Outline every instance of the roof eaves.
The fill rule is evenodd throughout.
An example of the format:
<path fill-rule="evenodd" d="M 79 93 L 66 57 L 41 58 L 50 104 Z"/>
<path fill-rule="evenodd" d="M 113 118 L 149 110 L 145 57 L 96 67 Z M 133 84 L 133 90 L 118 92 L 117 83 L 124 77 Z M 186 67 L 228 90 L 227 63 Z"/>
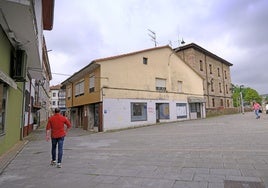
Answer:
<path fill-rule="evenodd" d="M 86 66 L 79 71 L 74 73 L 73 75 L 61 83 L 63 85 L 69 82 L 72 82 L 72 79 L 76 77 L 77 75 L 85 70 L 89 67 L 94 65 L 99 66 L 101 66 L 97 63 L 100 62 L 101 62 L 110 60 L 119 58 L 128 56 L 144 52 L 151 51 L 159 49 L 168 48 L 171 50 L 173 49 L 168 45 L 164 45 L 166 46 L 162 46 L 146 49 L 142 50 L 129 53 L 113 56 L 104 58 L 96 59 L 92 61 Z"/>
<path fill-rule="evenodd" d="M 52 30 L 53 26 L 54 14 L 54 7 L 55 1 L 53 0 L 42 0 L 42 5 L 43 21 L 43 26 L 44 30 Z"/>
<path fill-rule="evenodd" d="M 174 49 L 175 53 L 176 52 L 184 50 L 191 48 L 193 48 L 203 53 L 216 59 L 225 64 L 229 66 L 232 66 L 233 64 L 216 55 L 209 51 L 194 43 L 190 43 L 190 44 L 179 47 Z"/>
<path fill-rule="evenodd" d="M 84 71 L 88 68 L 93 66 L 96 65 L 94 61 L 91 62 L 80 70 L 76 72 L 68 78 L 61 83 L 63 85 L 69 82 L 72 82 L 73 77 L 74 78 Z"/>
<path fill-rule="evenodd" d="M 92 62 L 97 62 L 106 61 L 119 58 L 128 56 L 133 55 L 140 53 L 146 52 L 158 49 L 166 48 L 170 48 L 170 49 L 172 48 L 168 45 L 164 45 L 166 46 L 162 46 L 146 49 L 142 50 L 128 53 L 118 55 L 104 58 L 96 59 Z"/>

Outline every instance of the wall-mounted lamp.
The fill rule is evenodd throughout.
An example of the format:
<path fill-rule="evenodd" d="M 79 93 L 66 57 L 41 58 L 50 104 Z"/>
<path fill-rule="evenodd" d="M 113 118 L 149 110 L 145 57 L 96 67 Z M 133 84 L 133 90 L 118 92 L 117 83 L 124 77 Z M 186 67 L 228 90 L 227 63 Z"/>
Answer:
<path fill-rule="evenodd" d="M 185 40 L 184 42 L 183 37 L 180 43 L 183 44 L 181 45 L 185 44 Z"/>
<path fill-rule="evenodd" d="M 44 85 L 46 81 L 44 77 L 42 80 L 36 80 L 35 83 L 36 86 L 43 86 Z"/>

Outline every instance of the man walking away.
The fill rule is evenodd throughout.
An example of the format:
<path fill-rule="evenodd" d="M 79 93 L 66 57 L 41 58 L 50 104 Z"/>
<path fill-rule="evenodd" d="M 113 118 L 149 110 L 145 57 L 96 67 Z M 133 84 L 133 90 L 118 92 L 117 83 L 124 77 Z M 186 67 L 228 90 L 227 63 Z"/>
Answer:
<path fill-rule="evenodd" d="M 60 114 L 60 109 L 56 107 L 54 115 L 49 118 L 46 128 L 46 140 L 49 141 L 51 137 L 52 148 L 51 149 L 52 160 L 51 161 L 51 165 L 54 166 L 56 165 L 56 150 L 58 146 L 58 154 L 57 163 L 57 167 L 59 168 L 63 167 L 61 165 L 62 162 L 63 150 L 64 139 L 68 131 L 71 127 L 71 124 L 68 119 Z"/>

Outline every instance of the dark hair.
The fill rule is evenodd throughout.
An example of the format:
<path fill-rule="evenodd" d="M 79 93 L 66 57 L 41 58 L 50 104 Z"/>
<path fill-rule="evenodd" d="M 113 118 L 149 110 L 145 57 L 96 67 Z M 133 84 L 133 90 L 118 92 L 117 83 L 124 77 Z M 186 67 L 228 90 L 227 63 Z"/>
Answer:
<path fill-rule="evenodd" d="M 60 109 L 59 108 L 55 108 L 54 112 L 55 110 L 55 113 L 59 113 L 60 111 Z"/>

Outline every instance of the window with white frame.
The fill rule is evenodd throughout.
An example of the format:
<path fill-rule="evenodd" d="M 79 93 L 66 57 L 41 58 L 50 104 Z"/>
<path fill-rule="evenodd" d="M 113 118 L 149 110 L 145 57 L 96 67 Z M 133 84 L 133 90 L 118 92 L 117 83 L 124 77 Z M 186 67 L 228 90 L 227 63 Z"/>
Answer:
<path fill-rule="evenodd" d="M 177 103 L 176 106 L 176 111 L 177 119 L 186 118 L 187 118 L 187 103 Z"/>
<path fill-rule="evenodd" d="M 95 75 L 90 75 L 89 82 L 89 91 L 90 93 L 95 91 Z"/>
<path fill-rule="evenodd" d="M 76 83 L 75 88 L 75 97 L 79 96 L 84 95 L 84 80 L 80 80 L 80 81 Z"/>
<path fill-rule="evenodd" d="M 137 103 L 133 102 L 132 104 L 131 102 L 131 121 L 146 121 L 147 119 L 147 103 L 143 103 L 139 102 Z"/>
<path fill-rule="evenodd" d="M 156 78 L 156 91 L 163 92 L 167 91 L 166 90 L 166 79 Z"/>

